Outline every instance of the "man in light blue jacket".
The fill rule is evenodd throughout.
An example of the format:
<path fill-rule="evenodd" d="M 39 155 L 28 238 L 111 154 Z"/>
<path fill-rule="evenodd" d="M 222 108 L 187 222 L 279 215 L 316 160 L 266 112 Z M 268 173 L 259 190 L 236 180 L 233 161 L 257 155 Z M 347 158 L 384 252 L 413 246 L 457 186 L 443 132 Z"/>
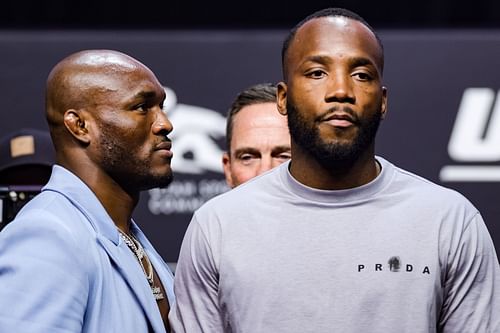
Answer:
<path fill-rule="evenodd" d="M 140 62 L 122 53 L 109 50 L 87 50 L 70 55 L 55 66 L 48 76 L 46 94 L 46 114 L 56 153 L 56 164 L 53 168 L 51 178 L 40 194 L 30 201 L 0 234 L 0 332 L 46 333 L 79 332 L 168 332 L 168 306 L 173 303 L 172 273 L 131 217 L 142 190 L 169 185 L 172 178 L 170 164 L 172 156 L 171 143 L 167 135 L 172 131 L 172 125 L 162 110 L 165 93 L 154 74 Z"/>

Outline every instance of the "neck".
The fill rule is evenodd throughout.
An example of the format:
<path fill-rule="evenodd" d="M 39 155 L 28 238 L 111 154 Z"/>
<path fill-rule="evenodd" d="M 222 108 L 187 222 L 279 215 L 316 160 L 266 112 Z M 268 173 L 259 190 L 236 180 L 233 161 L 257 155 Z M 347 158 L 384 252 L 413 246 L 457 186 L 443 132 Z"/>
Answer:
<path fill-rule="evenodd" d="M 325 190 L 340 190 L 358 187 L 368 183 L 375 179 L 380 172 L 380 165 L 376 160 L 372 149 L 363 153 L 355 160 L 348 163 L 339 163 L 338 167 L 328 167 L 323 165 L 307 152 L 292 150 L 292 158 L 290 166 L 290 173 L 296 180 L 305 185 L 313 188 Z"/>
<path fill-rule="evenodd" d="M 130 193 L 126 191 L 106 173 L 95 165 L 91 163 L 85 163 L 85 160 L 78 163 L 78 166 L 72 165 L 62 165 L 70 170 L 76 175 L 91 189 L 105 209 L 118 228 L 129 235 L 130 223 L 133 211 L 139 200 L 139 192 L 135 193 Z"/>
<path fill-rule="evenodd" d="M 138 201 L 139 196 L 135 197 L 131 197 L 126 192 L 115 190 L 117 191 L 107 188 L 104 189 L 100 188 L 92 189 L 97 196 L 109 215 L 119 229 L 128 234 L 130 234 L 130 223 L 133 211 Z"/>

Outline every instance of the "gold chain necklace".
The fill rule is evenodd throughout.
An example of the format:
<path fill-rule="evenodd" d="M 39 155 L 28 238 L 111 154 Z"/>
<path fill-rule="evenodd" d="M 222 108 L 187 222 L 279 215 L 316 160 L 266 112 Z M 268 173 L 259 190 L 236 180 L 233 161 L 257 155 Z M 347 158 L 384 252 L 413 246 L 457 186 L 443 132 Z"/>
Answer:
<path fill-rule="evenodd" d="M 125 243 L 134 254 L 138 261 L 147 279 L 153 294 L 156 300 L 160 300 L 165 298 L 160 288 L 154 285 L 154 281 L 153 268 L 151 262 L 147 256 L 144 249 L 138 240 L 132 235 L 129 236 L 119 229 L 118 229 L 121 236 Z M 146 263 L 148 267 L 145 267 L 143 263 L 143 258 Z"/>

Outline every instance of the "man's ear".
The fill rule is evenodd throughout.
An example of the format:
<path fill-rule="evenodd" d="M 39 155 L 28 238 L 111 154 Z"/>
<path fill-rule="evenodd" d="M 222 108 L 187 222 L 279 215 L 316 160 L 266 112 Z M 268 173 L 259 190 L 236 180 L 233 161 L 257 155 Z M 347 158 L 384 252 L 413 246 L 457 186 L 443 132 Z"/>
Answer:
<path fill-rule="evenodd" d="M 225 178 L 227 185 L 231 188 L 235 187 L 234 186 L 231 175 L 231 167 L 230 169 L 231 163 L 230 157 L 228 153 L 229 152 L 224 152 L 222 158 L 223 167 Z"/>
<path fill-rule="evenodd" d="M 82 110 L 68 109 L 64 114 L 63 120 L 66 128 L 71 135 L 76 139 L 81 142 L 85 144 L 90 144 L 90 137 L 88 127 L 88 119 L 85 118 L 86 113 Z"/>
<path fill-rule="evenodd" d="M 285 83 L 280 81 L 277 85 L 277 106 L 279 113 L 283 115 L 287 115 L 287 87 Z"/>
<path fill-rule="evenodd" d="M 387 111 L 387 87 L 383 86 L 382 87 L 382 103 L 381 107 L 382 119 L 385 119 Z"/>

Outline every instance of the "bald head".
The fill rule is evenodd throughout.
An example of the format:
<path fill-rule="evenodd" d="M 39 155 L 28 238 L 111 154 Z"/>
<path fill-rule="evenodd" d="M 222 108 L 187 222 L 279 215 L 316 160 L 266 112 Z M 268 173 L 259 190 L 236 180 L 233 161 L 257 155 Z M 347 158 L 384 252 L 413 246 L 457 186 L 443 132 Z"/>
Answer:
<path fill-rule="evenodd" d="M 108 50 L 86 50 L 71 55 L 65 58 L 61 61 L 53 68 L 48 77 L 46 87 L 46 109 L 48 122 L 51 127 L 61 125 L 64 112 L 69 109 L 78 109 L 100 102 L 95 100 L 96 92 L 112 89 L 109 84 L 109 77 L 119 74 L 133 71 L 140 67 L 145 69 L 144 65 L 128 55 L 116 51 Z"/>
<path fill-rule="evenodd" d="M 113 97 L 112 93 L 121 89 L 127 89 L 127 82 L 130 82 L 130 89 L 137 82 L 130 79 L 136 72 L 145 73 L 158 83 L 153 73 L 143 64 L 137 60 L 123 53 L 112 50 L 85 50 L 70 55 L 59 62 L 50 72 L 46 84 L 46 115 L 56 151 L 62 150 L 60 142 L 67 144 L 68 135 L 64 117 L 68 110 L 91 110 L 99 107 Z"/>
<path fill-rule="evenodd" d="M 165 92 L 162 86 L 152 71 L 139 61 L 125 54 L 110 50 L 87 50 L 70 55 L 59 62 L 49 74 L 46 87 L 46 114 L 53 142 L 55 147 L 57 164 L 67 168 L 89 183 L 95 181 L 97 173 L 106 179 L 111 178 L 121 186 L 133 192 L 141 190 L 143 186 L 159 186 L 171 172 L 169 163 L 170 157 L 169 144 L 164 142 L 172 129 L 171 124 L 163 111 Z M 161 154 L 154 153 L 163 150 Z"/>

